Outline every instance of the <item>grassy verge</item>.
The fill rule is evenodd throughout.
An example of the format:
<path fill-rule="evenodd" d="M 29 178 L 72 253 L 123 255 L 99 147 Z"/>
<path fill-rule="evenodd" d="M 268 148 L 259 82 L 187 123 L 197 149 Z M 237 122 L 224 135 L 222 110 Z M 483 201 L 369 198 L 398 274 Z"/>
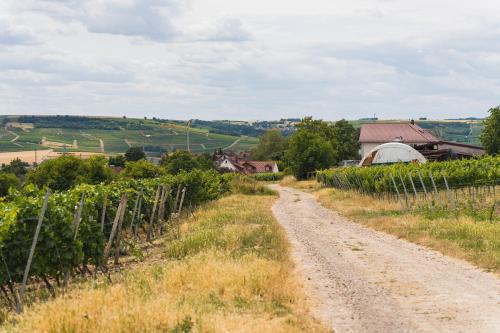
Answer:
<path fill-rule="evenodd" d="M 357 222 L 368 226 L 377 230 L 386 232 L 408 240 L 415 243 L 427 246 L 448 255 L 467 260 L 476 265 L 489 271 L 500 274 L 500 224 L 474 220 L 472 217 L 464 216 L 455 217 L 455 216 L 433 218 L 401 211 L 399 204 L 377 199 L 354 192 L 349 192 L 332 189 L 318 189 L 315 193 L 319 201 L 326 207 L 333 209 Z"/>
<path fill-rule="evenodd" d="M 184 223 L 171 227 L 165 238 L 161 257 L 116 275 L 111 284 L 104 279 L 92 281 L 54 300 L 33 306 L 2 329 L 9 331 L 20 332 L 276 332 L 325 332 L 329 331 L 309 317 L 301 287 L 293 277 L 287 242 L 282 231 L 273 218 L 270 209 L 275 197 L 271 196 L 234 194 L 206 206 L 198 211 Z"/>

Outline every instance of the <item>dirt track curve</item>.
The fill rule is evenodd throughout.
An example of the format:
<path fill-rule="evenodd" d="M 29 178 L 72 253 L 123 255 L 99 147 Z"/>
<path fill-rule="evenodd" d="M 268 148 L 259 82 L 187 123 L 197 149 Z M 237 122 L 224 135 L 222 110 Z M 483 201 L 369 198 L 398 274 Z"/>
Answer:
<path fill-rule="evenodd" d="M 330 325 L 337 333 L 350 332 L 455 332 L 500 332 L 500 280 L 492 274 L 484 272 L 465 262 L 447 257 L 439 253 L 353 223 L 336 213 L 321 206 L 312 195 L 294 189 L 273 185 L 280 193 L 280 198 L 273 207 L 274 215 L 286 231 L 293 248 L 293 253 L 299 270 L 304 278 L 306 289 L 313 302 L 313 313 L 321 320 Z"/>

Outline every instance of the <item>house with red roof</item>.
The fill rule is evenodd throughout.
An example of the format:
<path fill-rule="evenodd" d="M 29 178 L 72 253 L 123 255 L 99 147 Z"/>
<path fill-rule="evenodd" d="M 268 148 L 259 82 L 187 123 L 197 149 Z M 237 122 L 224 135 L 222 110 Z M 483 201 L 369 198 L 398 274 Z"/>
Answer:
<path fill-rule="evenodd" d="M 408 123 L 376 123 L 364 124 L 361 128 L 359 141 L 360 145 L 360 154 L 362 158 L 373 149 L 384 143 L 397 142 L 409 145 L 421 152 L 428 160 L 444 160 L 452 158 L 457 158 L 477 156 L 483 155 L 485 152 L 483 148 L 478 146 L 462 143 L 441 140 L 411 121 Z"/>
<path fill-rule="evenodd" d="M 440 140 L 414 123 L 415 122 L 409 123 L 376 123 L 364 124 L 361 128 L 359 141 L 360 143 L 360 153 L 362 157 L 376 147 L 382 144 L 392 142 L 398 142 L 410 145 L 425 145 L 439 142 Z"/>
<path fill-rule="evenodd" d="M 224 171 L 237 172 L 245 174 L 268 173 L 275 173 L 279 172 L 278 164 L 274 161 L 254 161 L 250 160 L 250 155 L 245 153 L 236 154 L 234 153 L 224 153 L 215 156 L 214 160 L 219 170 Z"/>

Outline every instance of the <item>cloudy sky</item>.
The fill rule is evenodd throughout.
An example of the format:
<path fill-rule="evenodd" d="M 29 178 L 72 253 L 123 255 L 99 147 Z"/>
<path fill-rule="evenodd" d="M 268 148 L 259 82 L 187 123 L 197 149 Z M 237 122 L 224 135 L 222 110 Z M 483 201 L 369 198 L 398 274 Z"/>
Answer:
<path fill-rule="evenodd" d="M 489 108 L 500 104 L 500 2 L 496 0 L 229 0 L 0 0 L 0 114 L 57 114 L 130 116 L 143 117 L 221 119 L 274 119 L 309 115 L 330 120 L 343 118 L 354 119 L 376 115 L 380 118 L 408 118 L 425 116 L 431 118 L 484 116 Z"/>

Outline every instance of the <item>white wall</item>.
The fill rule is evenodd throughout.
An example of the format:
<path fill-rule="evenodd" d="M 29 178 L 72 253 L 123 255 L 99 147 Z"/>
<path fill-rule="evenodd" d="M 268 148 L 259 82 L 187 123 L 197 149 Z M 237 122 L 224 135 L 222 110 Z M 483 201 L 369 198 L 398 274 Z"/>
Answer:
<path fill-rule="evenodd" d="M 220 168 L 229 169 L 227 170 L 237 171 L 237 169 L 229 160 L 225 159 L 220 165 Z"/>

